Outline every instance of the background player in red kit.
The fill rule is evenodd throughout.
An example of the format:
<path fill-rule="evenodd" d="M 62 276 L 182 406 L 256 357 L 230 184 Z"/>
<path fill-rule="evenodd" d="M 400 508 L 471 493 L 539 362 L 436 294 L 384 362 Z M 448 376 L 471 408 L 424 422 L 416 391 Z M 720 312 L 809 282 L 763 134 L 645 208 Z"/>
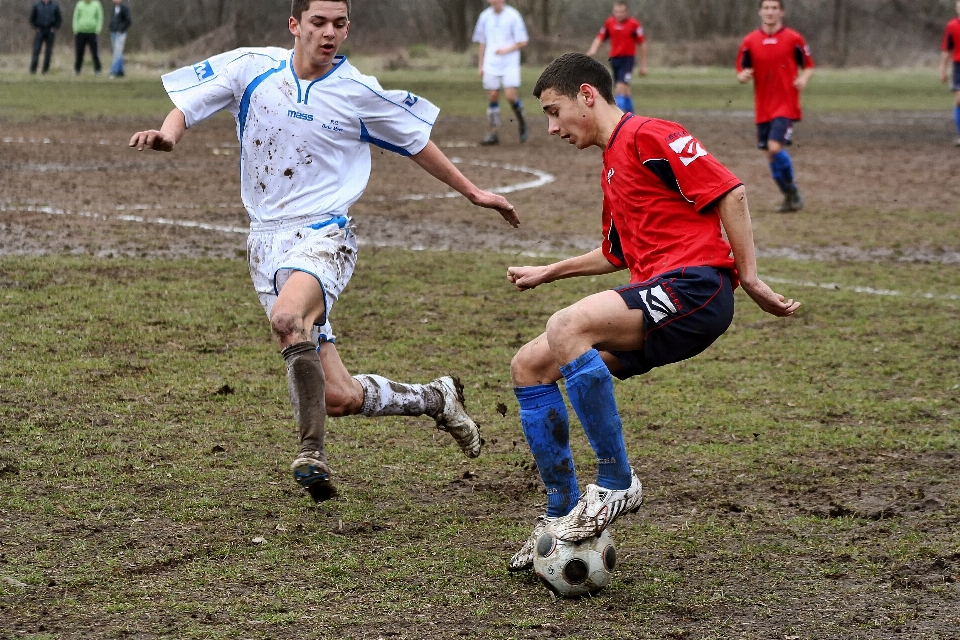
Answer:
<path fill-rule="evenodd" d="M 737 61 L 737 78 L 742 84 L 754 80 L 755 102 L 755 116 L 758 134 L 758 147 L 767 152 L 772 177 L 784 195 L 784 201 L 777 210 L 784 213 L 802 209 L 802 198 L 795 182 L 792 161 L 785 147 L 790 145 L 794 122 L 801 120 L 800 93 L 806 86 L 813 73 L 814 64 L 804 38 L 797 32 L 784 26 L 783 21 L 785 10 L 782 0 L 761 0 L 759 7 L 761 27 L 744 38 Z"/>
<path fill-rule="evenodd" d="M 949 79 L 955 102 L 954 109 L 954 116 L 957 135 L 955 145 L 960 147 L 960 0 L 958 0 L 955 7 L 958 17 L 949 21 L 946 27 L 941 47 L 943 52 L 940 67 L 940 74 L 941 82 L 947 83 Z M 948 66 L 952 58 L 952 72 L 948 77 Z"/>
<path fill-rule="evenodd" d="M 611 78 L 602 64 L 584 54 L 572 53 L 559 57 L 545 69 L 534 90 L 548 119 L 549 132 L 582 149 L 594 146 L 603 149 L 603 240 L 601 246 L 586 254 L 545 266 L 509 267 L 508 279 L 520 292 L 563 278 L 605 274 L 629 268 L 630 284 L 592 295 L 551 316 L 544 333 L 521 348 L 511 363 L 512 382 L 519 401 L 521 425 L 547 490 L 547 514 L 538 517 L 532 534 L 508 565 L 514 572 L 532 566 L 533 549 L 541 532 L 551 522 L 561 540 L 579 540 L 599 533 L 623 513 L 638 509 L 642 500 L 641 484 L 628 462 L 611 376 L 625 379 L 703 352 L 728 328 L 734 313 L 733 292 L 738 283 L 763 310 L 776 316 L 790 316 L 801 305 L 774 292 L 758 278 L 750 218 L 743 184 L 678 123 L 624 113 L 614 103 Z M 580 495 L 570 447 L 568 414 L 557 383 L 562 376 L 571 403 L 597 456 L 597 480 Z"/>
<path fill-rule="evenodd" d="M 644 30 L 639 20 L 630 16 L 627 2 L 619 1 L 614 3 L 611 16 L 607 19 L 586 54 L 592 56 L 596 54 L 603 41 L 610 39 L 610 50 L 609 59 L 614 78 L 616 104 L 623 112 L 630 112 L 634 110 L 630 85 L 638 44 L 640 52 L 640 66 L 639 71 L 641 76 L 647 76 L 647 49 Z"/>

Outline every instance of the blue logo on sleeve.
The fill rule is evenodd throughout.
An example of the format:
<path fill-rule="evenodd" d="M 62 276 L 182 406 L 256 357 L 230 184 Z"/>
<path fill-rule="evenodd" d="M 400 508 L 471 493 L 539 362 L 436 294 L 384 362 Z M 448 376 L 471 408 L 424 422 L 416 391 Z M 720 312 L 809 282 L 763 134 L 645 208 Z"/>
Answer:
<path fill-rule="evenodd" d="M 418 96 L 412 94 L 412 93 L 408 92 L 406 97 L 403 102 L 409 107 L 413 107 L 419 100 Z"/>
<path fill-rule="evenodd" d="M 197 76 L 198 80 L 204 80 L 214 76 L 214 72 L 208 60 L 192 65 Z"/>

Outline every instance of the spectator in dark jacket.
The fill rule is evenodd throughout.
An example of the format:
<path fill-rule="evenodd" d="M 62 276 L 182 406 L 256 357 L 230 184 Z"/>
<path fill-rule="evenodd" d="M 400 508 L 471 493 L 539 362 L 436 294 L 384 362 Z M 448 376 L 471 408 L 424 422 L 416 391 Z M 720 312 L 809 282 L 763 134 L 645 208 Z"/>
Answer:
<path fill-rule="evenodd" d="M 131 24 L 131 16 L 129 5 L 122 0 L 113 0 L 114 5 L 109 25 L 113 55 L 113 60 L 110 72 L 110 78 L 116 78 L 125 76 L 123 53 L 128 30 Z"/>
<path fill-rule="evenodd" d="M 41 50 L 46 44 L 42 73 L 46 74 L 49 69 L 54 42 L 55 31 L 62 25 L 62 16 L 60 8 L 56 0 L 38 0 L 31 9 L 30 24 L 35 30 L 35 35 L 30 68 L 30 74 L 36 74 Z"/>

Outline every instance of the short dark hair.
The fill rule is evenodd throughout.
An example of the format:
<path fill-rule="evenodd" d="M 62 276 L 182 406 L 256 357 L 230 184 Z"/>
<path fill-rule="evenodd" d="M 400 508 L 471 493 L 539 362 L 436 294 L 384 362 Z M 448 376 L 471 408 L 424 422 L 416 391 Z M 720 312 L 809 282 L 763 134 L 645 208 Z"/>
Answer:
<path fill-rule="evenodd" d="M 777 2 L 779 5 L 781 10 L 785 11 L 785 9 L 784 0 L 759 0 L 758 9 L 762 7 L 764 3 L 770 1 Z"/>
<path fill-rule="evenodd" d="M 603 64 L 585 54 L 573 52 L 562 55 L 549 64 L 540 76 L 533 90 L 534 96 L 539 99 L 544 90 L 552 89 L 562 96 L 575 99 L 579 93 L 581 85 L 586 84 L 595 87 L 603 98 L 610 104 L 615 102 L 613 94 L 613 81 L 611 75 Z"/>
<path fill-rule="evenodd" d="M 314 0 L 292 0 L 291 5 L 291 16 L 295 18 L 299 22 L 302 18 L 302 14 L 310 8 L 310 6 Z M 341 2 L 345 4 L 347 8 L 348 20 L 351 12 L 351 0 L 328 0 L 326 1 Z"/>

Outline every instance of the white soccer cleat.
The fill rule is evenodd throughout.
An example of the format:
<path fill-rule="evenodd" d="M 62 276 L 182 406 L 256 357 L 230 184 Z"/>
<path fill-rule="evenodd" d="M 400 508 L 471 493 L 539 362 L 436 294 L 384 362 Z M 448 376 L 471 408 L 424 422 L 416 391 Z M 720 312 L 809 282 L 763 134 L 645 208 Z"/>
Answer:
<path fill-rule="evenodd" d="M 553 526 L 558 538 L 564 541 L 579 541 L 599 534 L 625 512 L 633 513 L 639 509 L 642 504 L 642 485 L 631 468 L 631 486 L 624 490 L 613 490 L 604 488 L 594 484 L 589 484 L 574 509 L 567 515 L 557 519 Z"/>
<path fill-rule="evenodd" d="M 508 570 L 512 572 L 522 571 L 532 569 L 534 557 L 534 553 L 538 539 L 547 527 L 558 519 L 541 515 L 537 517 L 533 530 L 531 534 L 521 547 L 519 551 L 512 557 L 508 564 Z"/>
<path fill-rule="evenodd" d="M 479 427 L 467 413 L 464 406 L 463 387 L 458 378 L 447 376 L 436 379 L 428 385 L 440 393 L 443 403 L 443 407 L 439 415 L 435 417 L 438 429 L 450 433 L 467 457 L 474 458 L 480 455 L 482 442 L 480 436 Z"/>

